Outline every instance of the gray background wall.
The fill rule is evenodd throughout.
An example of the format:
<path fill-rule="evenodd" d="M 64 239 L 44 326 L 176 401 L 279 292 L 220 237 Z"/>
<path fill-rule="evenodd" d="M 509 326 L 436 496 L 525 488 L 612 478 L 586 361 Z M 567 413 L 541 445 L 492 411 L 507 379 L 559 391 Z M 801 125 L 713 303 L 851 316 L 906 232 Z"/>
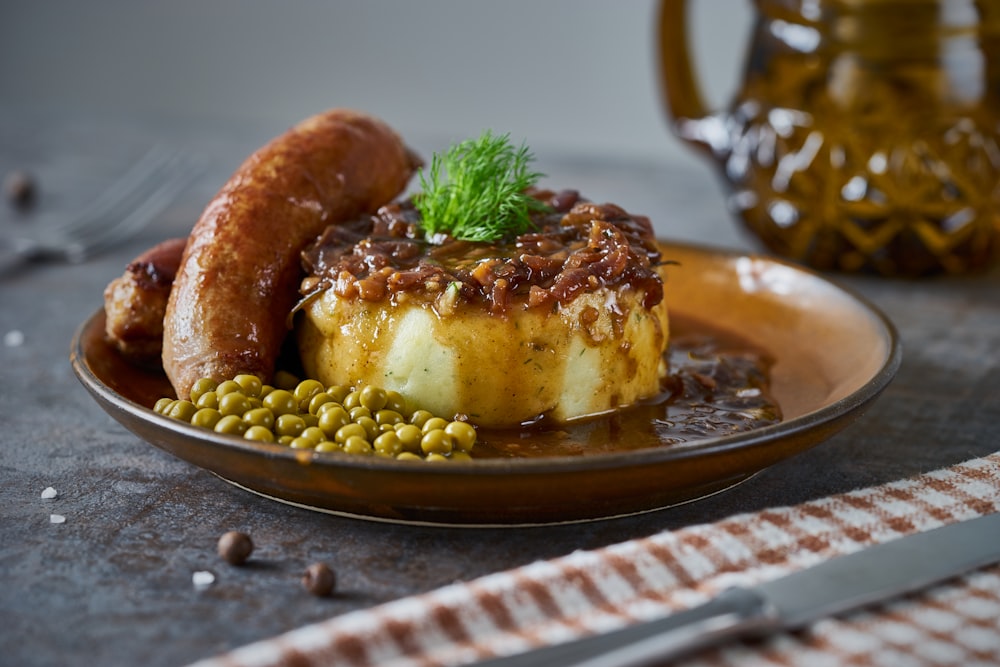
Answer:
<path fill-rule="evenodd" d="M 488 128 L 527 140 L 536 152 L 566 148 L 663 160 L 694 160 L 670 135 L 660 103 L 654 51 L 656 0 L 363 0 L 268 2 L 261 0 L 173 0 L 165 3 L 128 0 L 0 0 L 0 93 L 5 103 L 34 107 L 52 106 L 101 113 L 176 117 L 245 118 L 283 127 L 329 106 L 352 106 L 378 114 L 406 134 L 462 139 Z M 695 52 L 709 98 L 717 103 L 727 102 L 740 73 L 750 8 L 745 0 L 692 0 Z"/>

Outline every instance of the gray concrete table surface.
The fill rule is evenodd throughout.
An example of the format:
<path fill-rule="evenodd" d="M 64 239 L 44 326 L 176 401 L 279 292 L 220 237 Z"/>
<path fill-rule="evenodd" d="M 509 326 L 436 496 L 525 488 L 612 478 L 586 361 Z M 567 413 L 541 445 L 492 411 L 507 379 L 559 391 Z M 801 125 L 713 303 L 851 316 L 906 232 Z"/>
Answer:
<path fill-rule="evenodd" d="M 904 361 L 895 380 L 864 417 L 829 441 L 769 469 L 730 491 L 687 505 L 627 518 L 546 528 L 458 529 L 385 524 L 325 515 L 263 499 L 236 488 L 141 441 L 105 415 L 74 377 L 67 357 L 73 331 L 101 305 L 102 289 L 134 255 L 161 239 L 186 233 L 202 208 L 242 158 L 282 128 L 238 128 L 130 119 L 124 122 L 33 116 L 0 106 L 0 174 L 24 167 L 37 176 L 40 197 L 30 216 L 61 215 L 78 208 L 137 153 L 157 139 L 190 148 L 208 159 L 206 175 L 140 236 L 120 248 L 85 263 L 38 265 L 0 279 L 0 664 L 25 666 L 70 664 L 172 666 L 205 657 L 315 621 L 527 563 L 765 507 L 790 504 L 917 474 L 996 451 L 1000 430 L 1000 273 L 910 281 L 836 275 L 830 277 L 866 296 L 896 323 L 904 344 Z M 537 157 L 550 186 L 578 188 L 587 196 L 651 215 L 661 236 L 731 248 L 757 248 L 727 215 L 712 173 L 693 155 L 689 166 L 609 160 L 568 152 Z M 257 546 L 251 564 L 240 569 L 223 563 L 214 552 L 219 535 L 233 529 L 249 532 Z M 309 595 L 298 583 L 302 571 L 314 561 L 327 561 L 339 574 L 338 594 L 326 599 Z M 32 220 L 3 206 L 0 234 Z M 202 590 L 191 585 L 193 572 L 213 571 L 216 583 Z M 443 147 L 430 140 L 415 147 L 426 152 Z M 43 500 L 41 491 L 52 485 L 60 495 Z M 50 514 L 64 515 L 65 523 L 50 523 Z"/>

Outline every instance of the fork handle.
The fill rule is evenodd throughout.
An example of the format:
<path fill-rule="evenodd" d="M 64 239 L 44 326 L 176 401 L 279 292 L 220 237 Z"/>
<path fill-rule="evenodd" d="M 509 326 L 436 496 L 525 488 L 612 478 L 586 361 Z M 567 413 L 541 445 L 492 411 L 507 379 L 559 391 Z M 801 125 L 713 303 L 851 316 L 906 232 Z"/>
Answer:
<path fill-rule="evenodd" d="M 4 276 L 14 272 L 14 271 L 30 261 L 36 256 L 37 252 L 33 246 L 21 245 L 9 239 L 4 239 L 0 238 L 0 276 Z"/>

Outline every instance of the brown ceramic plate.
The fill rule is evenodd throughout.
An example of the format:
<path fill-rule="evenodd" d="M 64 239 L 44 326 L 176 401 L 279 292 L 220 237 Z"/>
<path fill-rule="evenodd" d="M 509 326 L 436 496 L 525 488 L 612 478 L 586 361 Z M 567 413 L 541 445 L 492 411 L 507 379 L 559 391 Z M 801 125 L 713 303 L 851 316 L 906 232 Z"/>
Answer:
<path fill-rule="evenodd" d="M 71 363 L 80 380 L 110 415 L 143 439 L 238 486 L 278 500 L 318 510 L 378 520 L 455 525 L 517 525 L 590 520 L 653 510 L 700 498 L 729 487 L 782 460 L 825 440 L 855 420 L 893 378 L 902 356 L 896 332 L 887 318 L 863 299 L 809 271 L 772 258 L 664 242 L 664 256 L 680 264 L 666 268 L 669 307 L 683 327 L 697 330 L 699 321 L 738 334 L 773 357 L 772 390 L 784 413 L 783 422 L 737 435 L 700 440 L 680 447 L 666 446 L 578 456 L 484 459 L 465 463 L 431 464 L 308 452 L 218 435 L 158 415 L 149 408 L 158 397 L 173 393 L 162 372 L 140 372 L 126 364 L 103 340 L 103 310 L 82 324 L 73 342 Z"/>

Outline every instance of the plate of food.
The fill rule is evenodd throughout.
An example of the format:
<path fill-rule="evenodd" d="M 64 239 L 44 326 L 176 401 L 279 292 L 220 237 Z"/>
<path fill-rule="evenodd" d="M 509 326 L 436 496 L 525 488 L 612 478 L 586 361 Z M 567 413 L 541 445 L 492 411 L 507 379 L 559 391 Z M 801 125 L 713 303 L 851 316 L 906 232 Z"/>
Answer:
<path fill-rule="evenodd" d="M 539 189 L 528 150 L 490 132 L 454 146 L 425 166 L 384 123 L 363 113 L 337 109 L 306 120 L 252 154 L 215 197 L 187 238 L 168 241 L 140 256 L 105 291 L 104 307 L 81 325 L 72 344 L 72 366 L 84 386 L 110 415 L 147 442 L 249 491 L 305 508 L 374 520 L 443 525 L 529 525 L 601 519 L 660 509 L 714 494 L 829 438 L 862 414 L 893 378 L 901 358 L 899 339 L 891 322 L 864 298 L 809 270 L 771 257 L 656 239 L 649 219 L 614 204 L 596 204 L 575 191 Z M 415 195 L 401 195 L 416 173 L 422 186 Z"/>

